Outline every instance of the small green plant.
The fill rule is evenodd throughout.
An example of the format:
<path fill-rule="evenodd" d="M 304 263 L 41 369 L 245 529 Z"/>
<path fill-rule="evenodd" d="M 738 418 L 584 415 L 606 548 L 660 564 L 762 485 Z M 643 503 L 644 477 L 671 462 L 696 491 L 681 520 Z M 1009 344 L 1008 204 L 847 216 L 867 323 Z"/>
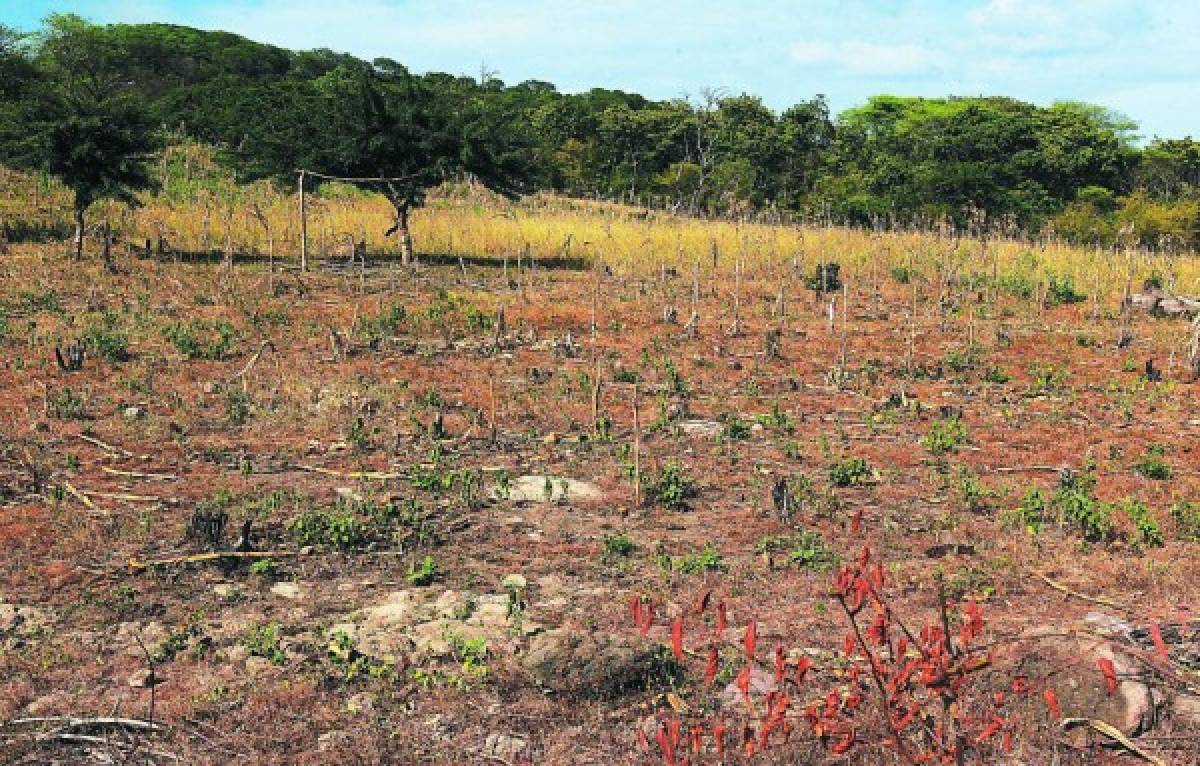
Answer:
<path fill-rule="evenodd" d="M 230 425 L 237 427 L 245 424 L 251 416 L 251 399 L 247 393 L 239 389 L 228 389 L 225 394 L 226 418 Z"/>
<path fill-rule="evenodd" d="M 279 570 L 279 566 L 278 562 L 271 558 L 263 558 L 255 561 L 251 564 L 249 570 L 252 575 L 267 580 L 273 580 L 278 574 Z"/>
<path fill-rule="evenodd" d="M 1036 363 L 1030 366 L 1029 370 L 1032 378 L 1028 392 L 1028 396 L 1038 396 L 1051 394 L 1059 392 L 1066 380 L 1066 371 L 1059 367 L 1050 364 Z"/>
<path fill-rule="evenodd" d="M 1176 537 L 1182 540 L 1192 542 L 1200 542 L 1200 506 L 1190 501 L 1181 501 L 1171 506 L 1170 513 L 1176 525 Z"/>
<path fill-rule="evenodd" d="M 1143 458 L 1134 465 L 1134 470 L 1139 474 L 1148 479 L 1160 481 L 1166 481 L 1172 479 L 1173 471 L 1170 465 L 1163 459 L 1166 449 L 1161 445 L 1151 445 L 1147 449 Z"/>
<path fill-rule="evenodd" d="M 650 503 L 657 504 L 672 510 L 681 511 L 689 509 L 691 500 L 698 494 L 698 489 L 682 464 L 672 459 L 665 464 L 659 474 L 649 482 L 646 488 L 646 498 Z"/>
<path fill-rule="evenodd" d="M 981 513 L 990 507 L 995 491 L 989 487 L 965 466 L 959 466 L 955 479 L 955 489 L 964 507 L 972 513 Z"/>
<path fill-rule="evenodd" d="M 829 466 L 829 480 L 833 486 L 843 488 L 857 486 L 864 484 L 872 477 L 872 471 L 866 460 L 860 457 L 845 457 L 836 461 Z"/>
<path fill-rule="evenodd" d="M 813 530 L 805 530 L 797 534 L 765 537 L 756 544 L 755 551 L 760 554 L 785 553 L 788 563 L 797 568 L 815 571 L 825 571 L 835 566 L 839 561 L 839 556 L 824 540 L 820 534 Z"/>
<path fill-rule="evenodd" d="M 957 417 L 933 422 L 923 440 L 923 444 L 934 456 L 941 457 L 967 442 L 968 436 L 967 426 Z"/>
<path fill-rule="evenodd" d="M 687 554 L 681 557 L 670 560 L 670 568 L 674 571 L 689 575 L 702 574 L 706 572 L 723 570 L 725 566 L 722 557 L 717 549 L 710 544 L 706 544 L 700 552 Z"/>
<path fill-rule="evenodd" d="M 1017 516 L 1024 529 L 1032 536 L 1040 533 L 1048 519 L 1049 508 L 1046 498 L 1040 488 L 1034 486 L 1029 489 L 1024 496 L 1017 510 Z"/>
<path fill-rule="evenodd" d="M 1095 495 L 1096 480 L 1094 463 L 1090 459 L 1080 471 L 1064 471 L 1060 479 L 1059 486 L 1053 498 L 1053 504 L 1064 519 L 1075 524 L 1085 540 L 1089 542 L 1108 542 L 1115 537 L 1115 528 L 1110 507 L 1098 502 Z"/>
<path fill-rule="evenodd" d="M 215 323 L 197 319 L 186 324 L 173 323 L 164 328 L 163 333 L 166 338 L 186 360 L 224 360 L 231 350 L 235 336 L 234 327 L 228 321 L 220 320 Z"/>
<path fill-rule="evenodd" d="M 391 339 L 407 318 L 406 309 L 400 305 L 392 305 L 382 309 L 377 315 L 360 315 L 354 327 L 354 334 L 376 350 L 386 341 Z"/>
<path fill-rule="evenodd" d="M 104 311 L 97 320 L 90 322 L 86 327 L 83 338 L 85 343 L 93 354 L 114 363 L 125 361 L 129 357 L 128 350 L 128 336 L 120 327 L 119 317 L 113 311 Z"/>
<path fill-rule="evenodd" d="M 280 645 L 280 627 L 278 623 L 273 622 L 267 624 L 251 626 L 243 638 L 243 644 L 251 656 L 264 658 L 277 665 L 282 665 L 286 660 L 286 656 Z"/>
<path fill-rule="evenodd" d="M 414 564 L 410 567 L 405 579 L 411 584 L 417 586 L 425 586 L 430 584 L 436 579 L 439 574 L 439 569 L 437 564 L 432 556 L 426 555 L 419 564 Z"/>
<path fill-rule="evenodd" d="M 722 428 L 721 438 L 728 441 L 739 440 L 743 440 L 749 437 L 751 432 L 749 425 L 738 416 L 735 414 L 720 418 L 725 422 Z"/>
<path fill-rule="evenodd" d="M 988 368 L 983 375 L 983 380 L 988 383 L 1002 385 L 1011 381 L 1011 376 L 1001 368 L 993 366 Z"/>
<path fill-rule="evenodd" d="M 70 387 L 65 387 L 56 392 L 47 394 L 46 401 L 46 412 L 49 417 L 61 420 L 83 420 L 87 418 L 85 398 L 78 394 Z"/>
<path fill-rule="evenodd" d="M 1165 541 L 1161 530 L 1145 504 L 1133 498 L 1124 501 L 1121 505 L 1121 509 L 1128 515 L 1134 527 L 1133 536 L 1130 542 L 1136 549 L 1142 549 L 1163 546 Z"/>
<path fill-rule="evenodd" d="M 608 563 L 618 558 L 631 556 L 636 548 L 635 544 L 628 534 L 623 533 L 606 534 L 602 540 L 601 562 Z"/>
<path fill-rule="evenodd" d="M 1059 276 L 1052 274 L 1049 276 L 1046 294 L 1046 303 L 1051 306 L 1081 303 L 1087 299 L 1087 295 L 1077 290 L 1073 280 L 1069 275 Z"/>
<path fill-rule="evenodd" d="M 364 546 L 368 541 L 367 531 L 361 521 L 348 511 L 342 508 L 310 510 L 297 517 L 291 524 L 291 531 L 297 543 L 302 546 L 313 545 L 327 545 L 343 549 L 352 549 Z"/>

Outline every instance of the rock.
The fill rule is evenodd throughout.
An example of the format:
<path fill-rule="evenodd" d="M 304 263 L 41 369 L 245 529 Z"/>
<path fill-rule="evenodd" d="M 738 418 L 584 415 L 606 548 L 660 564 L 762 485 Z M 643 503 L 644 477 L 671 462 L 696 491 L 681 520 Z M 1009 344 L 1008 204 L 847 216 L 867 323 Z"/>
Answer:
<path fill-rule="evenodd" d="M 240 596 L 240 590 L 236 585 L 228 583 L 221 583 L 213 586 L 213 593 L 219 597 L 226 600 L 234 600 Z"/>
<path fill-rule="evenodd" d="M 260 676 L 269 672 L 273 669 L 274 665 L 271 661 L 265 658 L 256 656 L 250 656 L 245 659 L 245 666 L 247 674 L 252 677 Z"/>
<path fill-rule="evenodd" d="M 527 586 L 527 580 L 523 575 L 517 574 L 508 574 L 501 581 L 501 586 L 506 590 L 524 590 Z"/>
<path fill-rule="evenodd" d="M 7 603 L 0 603 L 0 638 L 8 636 L 17 637 L 31 637 L 50 625 L 51 621 L 49 614 L 44 610 L 37 607 L 19 605 Z"/>
<path fill-rule="evenodd" d="M 750 433 L 757 435 L 761 435 L 765 431 L 765 427 L 760 423 L 757 422 L 750 426 Z"/>
<path fill-rule="evenodd" d="M 320 734 L 317 739 L 317 747 L 319 751 L 324 752 L 332 751 L 349 744 L 352 739 L 348 732 L 340 730 L 334 730 Z"/>
<path fill-rule="evenodd" d="M 525 670 L 540 687 L 553 691 L 605 695 L 643 686 L 660 668 L 662 663 L 660 649 L 656 644 L 644 639 L 576 628 L 558 628 L 535 637 L 521 664 Z"/>
<path fill-rule="evenodd" d="M 599 487 L 588 482 L 562 477 L 542 475 L 526 475 L 513 480 L 510 485 L 507 497 L 513 503 L 528 503 L 592 501 L 601 499 L 605 495 Z"/>
<path fill-rule="evenodd" d="M 128 406 L 123 411 L 123 417 L 127 420 L 133 421 L 139 419 L 145 415 L 144 411 L 142 408 L 135 406 Z"/>
<path fill-rule="evenodd" d="M 164 680 L 158 677 L 151 669 L 147 668 L 136 671 L 129 676 L 128 685 L 133 688 L 146 688 L 160 684 Z"/>
<path fill-rule="evenodd" d="M 338 487 L 334 489 L 338 496 L 346 500 L 354 502 L 361 503 L 365 501 L 365 498 L 359 493 L 352 488 L 346 487 Z"/>
<path fill-rule="evenodd" d="M 345 707 L 347 712 L 354 714 L 358 714 L 363 713 L 368 714 L 373 712 L 376 707 L 376 695 L 370 692 L 359 692 L 348 699 Z"/>
<path fill-rule="evenodd" d="M 211 395 L 216 393 L 219 389 L 218 385 L 214 382 L 205 382 L 202 389 L 205 394 Z"/>
<path fill-rule="evenodd" d="M 682 433 L 689 436 L 703 438 L 715 438 L 719 437 L 723 430 L 721 424 L 713 420 L 695 419 L 680 422 L 678 426 Z"/>
<path fill-rule="evenodd" d="M 749 687 L 748 691 L 752 701 L 757 707 L 771 693 L 777 691 L 774 674 L 755 664 L 751 669 Z M 735 680 L 727 685 L 720 694 L 720 701 L 722 706 L 730 710 L 745 710 L 744 693 L 739 689 Z"/>
<path fill-rule="evenodd" d="M 486 738 L 483 749 L 484 755 L 510 763 L 516 761 L 527 748 L 527 743 L 524 738 L 493 731 Z"/>
<path fill-rule="evenodd" d="M 546 435 L 543 439 L 543 443 L 550 446 L 558 444 L 561 440 L 559 434 L 552 432 Z"/>
<path fill-rule="evenodd" d="M 305 598 L 310 594 L 311 590 L 309 586 L 294 582 L 277 582 L 270 589 L 271 593 L 282 598 L 293 600 L 299 600 Z"/>

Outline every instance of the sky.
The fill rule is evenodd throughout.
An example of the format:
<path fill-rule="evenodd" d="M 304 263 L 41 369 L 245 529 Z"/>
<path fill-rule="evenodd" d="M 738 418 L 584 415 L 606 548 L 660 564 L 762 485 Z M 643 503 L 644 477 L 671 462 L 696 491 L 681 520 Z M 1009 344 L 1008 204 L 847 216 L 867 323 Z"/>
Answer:
<path fill-rule="evenodd" d="M 228 31 L 289 48 L 329 48 L 366 58 L 391 57 L 413 70 L 478 75 L 483 67 L 511 84 L 530 79 L 549 81 L 568 93 L 595 87 L 619 88 L 659 99 L 698 95 L 704 88 L 757 95 L 776 110 L 823 93 L 837 112 L 881 93 L 921 96 L 1006 95 L 1040 104 L 1066 99 L 1088 101 L 1117 110 L 1138 121 L 1143 138 L 1200 136 L 1200 3 L 1190 0 L 821 0 L 717 2 L 687 0 L 173 0 L 0 0 L 0 23 L 31 31 L 48 12 L 75 12 L 95 22 L 165 22 Z"/>

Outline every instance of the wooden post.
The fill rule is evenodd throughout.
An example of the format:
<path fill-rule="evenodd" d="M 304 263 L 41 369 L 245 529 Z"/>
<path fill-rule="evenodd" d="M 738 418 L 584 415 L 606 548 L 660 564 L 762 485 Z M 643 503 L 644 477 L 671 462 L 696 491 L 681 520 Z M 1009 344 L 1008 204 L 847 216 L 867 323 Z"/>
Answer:
<path fill-rule="evenodd" d="M 641 480 L 640 461 L 640 448 L 641 444 L 640 433 L 639 398 L 638 384 L 633 384 L 633 409 L 634 443 L 633 447 L 634 469 L 635 510 L 641 507 L 641 497 L 640 484 Z"/>
<path fill-rule="evenodd" d="M 307 229 L 307 216 L 305 194 L 305 182 L 306 172 L 301 170 L 299 174 L 299 187 L 301 230 L 301 271 L 306 273 L 307 269 L 308 242 Z"/>

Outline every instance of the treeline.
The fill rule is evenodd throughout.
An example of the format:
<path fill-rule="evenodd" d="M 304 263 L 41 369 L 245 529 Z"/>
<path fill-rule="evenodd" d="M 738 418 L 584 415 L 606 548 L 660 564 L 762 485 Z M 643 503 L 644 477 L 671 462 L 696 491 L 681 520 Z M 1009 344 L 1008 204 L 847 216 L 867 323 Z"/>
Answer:
<path fill-rule="evenodd" d="M 632 93 L 601 89 L 566 95 L 544 81 L 507 85 L 493 76 L 415 75 L 390 58 L 368 62 L 329 50 L 289 51 L 229 34 L 159 24 L 95 26 L 71 16 L 52 16 L 31 36 L 0 30 L 0 162 L 70 174 L 56 156 L 70 149 L 54 143 L 99 143 L 100 158 L 115 140 L 130 156 L 181 135 L 216 145 L 241 179 L 269 177 L 294 185 L 296 168 L 380 181 L 360 182 L 386 194 L 396 207 L 398 228 L 404 237 L 408 212 L 439 182 L 465 174 L 510 195 L 539 189 L 662 207 L 693 215 L 771 214 L 859 225 L 952 225 L 1039 233 L 1048 227 L 1066 239 L 1100 245 L 1119 242 L 1166 248 L 1200 248 L 1200 141 L 1161 139 L 1139 148 L 1133 123 L 1100 107 L 1070 101 L 1042 107 L 1003 97 L 927 99 L 880 96 L 834 117 L 821 95 L 776 113 L 755 96 L 706 93 L 694 100 L 653 101 Z M 85 196 L 107 195 L 140 181 L 134 176 L 94 180 Z M 122 126 L 115 136 L 88 137 L 88 119 Z"/>

